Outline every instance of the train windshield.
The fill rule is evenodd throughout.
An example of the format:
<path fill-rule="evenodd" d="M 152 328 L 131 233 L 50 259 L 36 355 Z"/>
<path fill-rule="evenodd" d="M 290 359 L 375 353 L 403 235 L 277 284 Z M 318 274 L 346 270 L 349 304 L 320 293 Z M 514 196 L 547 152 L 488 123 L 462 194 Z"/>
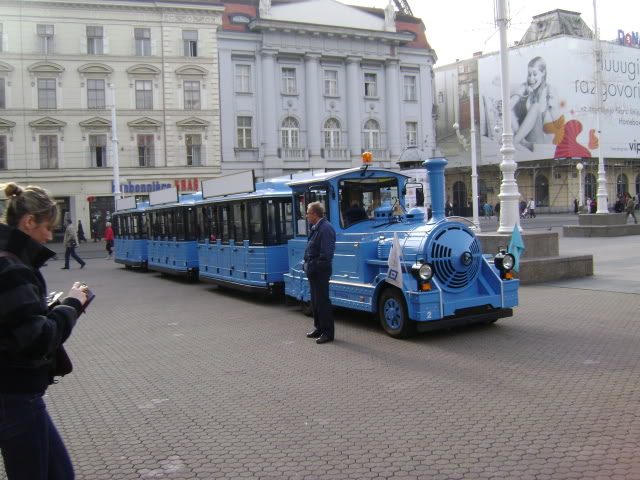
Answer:
<path fill-rule="evenodd" d="M 356 223 L 374 218 L 374 213 L 376 209 L 384 204 L 394 207 L 399 201 L 399 191 L 397 178 L 393 177 L 389 178 L 358 178 L 342 180 L 339 184 L 339 190 L 341 222 L 344 229 Z"/>

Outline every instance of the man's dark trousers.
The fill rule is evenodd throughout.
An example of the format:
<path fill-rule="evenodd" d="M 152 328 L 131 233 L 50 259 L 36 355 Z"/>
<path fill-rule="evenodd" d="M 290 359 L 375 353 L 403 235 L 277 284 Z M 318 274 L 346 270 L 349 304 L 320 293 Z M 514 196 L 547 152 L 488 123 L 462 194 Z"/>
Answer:
<path fill-rule="evenodd" d="M 319 330 L 324 334 L 333 339 L 335 333 L 332 307 L 329 296 L 329 281 L 332 273 L 332 269 L 319 269 L 319 271 L 315 271 L 308 277 L 310 285 L 312 306 L 314 321 L 314 327 Z"/>

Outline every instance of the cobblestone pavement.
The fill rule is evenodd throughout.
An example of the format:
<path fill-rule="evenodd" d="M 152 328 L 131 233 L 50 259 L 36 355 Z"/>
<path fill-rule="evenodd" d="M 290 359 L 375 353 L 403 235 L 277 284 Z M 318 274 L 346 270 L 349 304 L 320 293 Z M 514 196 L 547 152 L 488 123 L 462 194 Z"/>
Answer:
<path fill-rule="evenodd" d="M 67 288 L 73 280 L 86 280 L 98 295 L 85 318 L 81 319 L 67 347 L 75 363 L 75 372 L 48 390 L 48 407 L 69 447 L 79 479 L 287 478 L 292 479 L 341 478 L 468 479 L 483 478 L 540 479 L 640 479 L 640 295 L 621 292 L 535 286 L 521 288 L 521 304 L 514 317 L 495 324 L 424 335 L 406 342 L 389 338 L 370 316 L 338 311 L 335 343 L 318 346 L 304 336 L 312 323 L 294 307 L 201 284 L 192 285 L 154 273 L 129 272 L 107 260 L 95 258 L 82 270 L 60 271 L 61 261 L 52 261 L 44 271 L 51 290 Z"/>

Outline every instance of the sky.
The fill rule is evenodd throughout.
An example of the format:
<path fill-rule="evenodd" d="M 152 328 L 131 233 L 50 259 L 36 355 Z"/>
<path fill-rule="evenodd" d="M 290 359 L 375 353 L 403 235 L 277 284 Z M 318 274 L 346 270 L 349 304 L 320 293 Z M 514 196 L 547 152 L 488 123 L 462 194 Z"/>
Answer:
<path fill-rule="evenodd" d="M 415 16 L 420 17 L 425 25 L 427 38 L 438 58 L 436 67 L 471 57 L 474 52 L 482 51 L 486 53 L 499 50 L 499 34 L 494 23 L 494 8 L 495 0 L 406 0 Z M 521 38 L 530 24 L 533 16 L 552 10 L 561 9 L 579 12 L 586 23 L 593 31 L 593 0 L 512 0 L 508 2 L 511 22 L 507 37 L 509 46 Z M 598 13 L 598 25 L 601 40 L 614 40 L 617 36 L 618 29 L 628 31 L 640 31 L 640 3 L 627 0 L 600 0 L 597 5 Z M 344 3 L 382 8 L 387 5 L 388 0 L 340 0 Z"/>

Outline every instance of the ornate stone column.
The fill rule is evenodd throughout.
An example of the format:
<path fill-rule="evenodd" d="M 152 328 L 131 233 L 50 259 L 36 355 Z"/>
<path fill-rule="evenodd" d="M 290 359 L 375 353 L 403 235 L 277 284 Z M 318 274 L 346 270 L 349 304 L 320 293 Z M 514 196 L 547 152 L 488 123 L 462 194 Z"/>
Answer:
<path fill-rule="evenodd" d="M 391 164 L 394 165 L 400 155 L 401 145 L 400 105 L 399 74 L 399 63 L 398 59 L 387 59 L 385 67 L 385 81 L 386 86 L 385 93 L 385 100 L 387 116 L 387 148 L 389 152 Z"/>
<path fill-rule="evenodd" d="M 305 55 L 306 105 L 306 118 L 307 138 L 310 160 L 319 159 L 320 155 L 321 144 L 319 102 L 320 94 L 319 81 L 319 62 L 321 55 L 318 53 L 309 53 Z"/>
<path fill-rule="evenodd" d="M 261 50 L 262 70 L 262 82 L 256 82 L 262 102 L 262 127 L 261 129 L 263 137 L 258 139 L 258 146 L 263 150 L 262 155 L 265 160 L 269 157 L 274 158 L 277 153 L 277 120 L 275 116 L 276 110 L 276 99 L 278 95 L 275 84 L 275 57 L 277 53 L 275 50 Z M 258 130 L 257 125 L 253 125 L 254 132 Z M 264 167 L 266 170 L 270 166 L 265 164 Z"/>
<path fill-rule="evenodd" d="M 348 145 L 350 150 L 352 162 L 356 166 L 361 164 L 360 156 L 362 147 L 361 122 L 361 116 L 360 107 L 362 103 L 362 94 L 359 87 L 361 78 L 359 65 L 362 57 L 349 56 L 346 60 L 347 66 L 347 99 L 348 137 Z"/>

